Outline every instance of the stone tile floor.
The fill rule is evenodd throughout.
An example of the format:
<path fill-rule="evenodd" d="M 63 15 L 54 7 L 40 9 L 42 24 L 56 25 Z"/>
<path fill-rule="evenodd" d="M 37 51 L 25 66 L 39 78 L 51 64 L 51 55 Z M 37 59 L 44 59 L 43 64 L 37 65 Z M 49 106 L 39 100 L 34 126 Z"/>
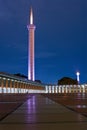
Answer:
<path fill-rule="evenodd" d="M 57 94 L 53 93 L 55 94 L 42 94 L 45 96 L 58 103 L 68 108 L 69 109 L 73 110 L 71 111 L 76 111 L 76 112 L 86 116 L 87 118 L 87 93 L 61 93 L 63 94 L 59 93 Z"/>
<path fill-rule="evenodd" d="M 10 113 L 12 112 L 25 102 L 27 99 L 31 98 L 32 94 L 28 95 L 30 94 L 6 94 L 2 93 L 4 94 L 0 94 L 0 121 Z"/>
<path fill-rule="evenodd" d="M 75 129 L 83 130 L 87 130 L 87 117 L 86 117 L 67 108 L 49 99 L 48 98 L 38 94 L 34 94 L 36 95 L 32 95 L 26 102 L 13 112 L 7 116 L 7 117 L 0 121 L 0 130 L 34 130 L 68 130 L 77 130 Z"/>

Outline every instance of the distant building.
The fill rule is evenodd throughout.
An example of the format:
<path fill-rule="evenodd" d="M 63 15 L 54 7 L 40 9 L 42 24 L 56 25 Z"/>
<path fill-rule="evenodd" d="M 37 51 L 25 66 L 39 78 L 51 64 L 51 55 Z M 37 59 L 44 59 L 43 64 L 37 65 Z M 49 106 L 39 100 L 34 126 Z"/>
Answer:
<path fill-rule="evenodd" d="M 77 85 L 78 83 L 79 82 L 75 79 L 74 79 L 67 77 L 63 77 L 62 79 L 58 80 L 58 85 Z"/>

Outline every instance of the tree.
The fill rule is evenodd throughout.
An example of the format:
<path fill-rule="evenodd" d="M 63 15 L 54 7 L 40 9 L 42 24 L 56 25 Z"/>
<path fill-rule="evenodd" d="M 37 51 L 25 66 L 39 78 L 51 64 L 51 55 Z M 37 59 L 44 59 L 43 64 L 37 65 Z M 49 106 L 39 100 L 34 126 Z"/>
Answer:
<path fill-rule="evenodd" d="M 74 79 L 67 77 L 63 77 L 62 79 L 58 80 L 58 85 L 77 85 L 78 83 L 76 79 Z"/>
<path fill-rule="evenodd" d="M 28 78 L 28 77 L 22 74 L 18 73 L 13 75 L 20 77 L 21 78 Z"/>

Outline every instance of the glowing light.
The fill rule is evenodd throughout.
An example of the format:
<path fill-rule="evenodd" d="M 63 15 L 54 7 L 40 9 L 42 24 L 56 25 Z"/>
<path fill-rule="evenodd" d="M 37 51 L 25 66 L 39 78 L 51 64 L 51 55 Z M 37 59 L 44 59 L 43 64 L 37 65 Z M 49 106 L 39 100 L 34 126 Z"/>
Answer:
<path fill-rule="evenodd" d="M 33 22 L 33 12 L 31 7 L 30 16 L 30 23 L 32 26 Z"/>
<path fill-rule="evenodd" d="M 6 78 L 3 78 L 3 80 L 6 80 Z"/>
<path fill-rule="evenodd" d="M 78 71 L 76 74 L 77 76 L 81 74 L 79 73 Z"/>

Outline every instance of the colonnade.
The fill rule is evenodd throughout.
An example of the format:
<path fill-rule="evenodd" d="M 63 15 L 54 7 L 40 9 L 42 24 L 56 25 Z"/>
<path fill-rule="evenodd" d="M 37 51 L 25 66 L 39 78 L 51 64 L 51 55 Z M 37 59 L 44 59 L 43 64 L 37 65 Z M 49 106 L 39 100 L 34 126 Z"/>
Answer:
<path fill-rule="evenodd" d="M 44 85 L 36 82 L 30 81 L 26 79 L 13 76 L 4 74 L 0 74 L 0 93 L 87 93 L 87 84 L 79 85 L 58 85 L 60 86 L 56 85 Z"/>
<path fill-rule="evenodd" d="M 45 88 L 40 85 L 31 83 L 32 82 L 21 80 L 16 78 L 15 80 L 15 78 L 1 77 L 0 78 L 0 93 L 40 93 L 44 92 L 45 89 L 43 89 Z"/>
<path fill-rule="evenodd" d="M 45 88 L 45 92 L 48 93 L 87 93 L 87 84 L 83 85 L 58 85 L 60 86 L 56 85 L 46 85 Z"/>

